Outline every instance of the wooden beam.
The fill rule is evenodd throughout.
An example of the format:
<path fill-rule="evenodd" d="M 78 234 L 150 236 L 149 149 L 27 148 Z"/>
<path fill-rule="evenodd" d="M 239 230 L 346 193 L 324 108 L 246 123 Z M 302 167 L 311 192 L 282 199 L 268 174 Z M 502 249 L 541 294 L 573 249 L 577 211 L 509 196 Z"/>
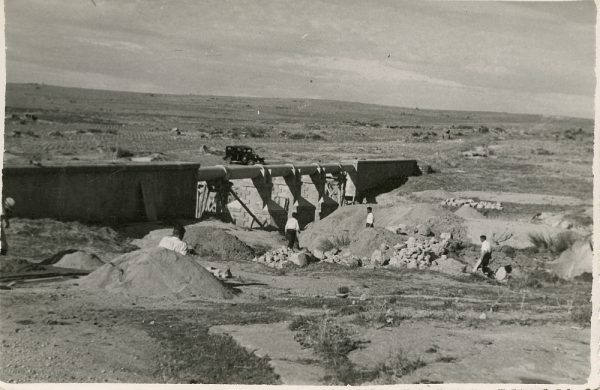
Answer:
<path fill-rule="evenodd" d="M 264 223 L 259 220 L 250 210 L 242 201 L 234 191 L 230 188 L 229 190 L 230 192 L 234 197 L 241 205 L 262 228 L 264 228 Z"/>

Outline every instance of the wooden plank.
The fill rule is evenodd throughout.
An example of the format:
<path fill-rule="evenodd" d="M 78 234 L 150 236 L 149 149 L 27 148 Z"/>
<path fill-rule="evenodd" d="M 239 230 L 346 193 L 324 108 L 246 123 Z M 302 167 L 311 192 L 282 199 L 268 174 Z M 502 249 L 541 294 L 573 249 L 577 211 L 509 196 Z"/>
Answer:
<path fill-rule="evenodd" d="M 156 204 L 155 189 L 154 182 L 145 180 L 140 183 L 141 186 L 145 210 L 148 221 L 157 221 L 158 217 L 156 208 Z"/>

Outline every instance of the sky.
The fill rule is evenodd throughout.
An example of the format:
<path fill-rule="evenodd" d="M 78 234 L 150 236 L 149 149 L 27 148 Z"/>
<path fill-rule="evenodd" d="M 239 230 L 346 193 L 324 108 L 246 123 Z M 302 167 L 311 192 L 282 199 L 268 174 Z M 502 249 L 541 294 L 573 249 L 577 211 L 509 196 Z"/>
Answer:
<path fill-rule="evenodd" d="M 366 0 L 5 0 L 7 63 L 7 82 L 33 82 L 76 87 L 161 93 L 329 99 L 421 108 L 534 113 L 592 118 L 594 114 L 596 6 L 592 1 L 566 2 L 494 2 Z"/>

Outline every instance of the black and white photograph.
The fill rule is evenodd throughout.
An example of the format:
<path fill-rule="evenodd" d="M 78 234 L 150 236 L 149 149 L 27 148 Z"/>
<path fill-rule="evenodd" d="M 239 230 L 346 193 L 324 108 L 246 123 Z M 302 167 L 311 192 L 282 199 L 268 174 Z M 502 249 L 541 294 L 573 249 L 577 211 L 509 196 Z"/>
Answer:
<path fill-rule="evenodd" d="M 22 386 L 93 384 L 185 384 L 363 386 L 420 384 L 424 387 L 488 384 L 497 389 L 598 387 L 598 308 L 591 294 L 598 265 L 594 265 L 593 218 L 596 33 L 597 6 L 594 1 L 238 0 L 4 0 L 5 87 L 0 230 L 0 387 L 10 390 Z"/>

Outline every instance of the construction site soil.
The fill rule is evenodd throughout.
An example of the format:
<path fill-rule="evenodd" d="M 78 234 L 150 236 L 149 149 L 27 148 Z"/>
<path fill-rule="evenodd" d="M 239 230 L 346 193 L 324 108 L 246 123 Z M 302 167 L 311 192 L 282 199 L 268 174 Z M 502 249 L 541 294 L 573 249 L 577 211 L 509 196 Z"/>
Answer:
<path fill-rule="evenodd" d="M 128 162 L 114 150 L 127 150 L 137 157 L 151 156 L 211 164 L 221 163 L 224 146 L 242 140 L 271 162 L 332 161 L 360 158 L 413 158 L 432 167 L 435 173 L 410 178 L 400 188 L 374 196 L 375 229 L 365 229 L 366 205 L 345 206 L 300 232 L 300 245 L 311 253 L 326 241 L 344 254 L 369 257 L 382 247 L 434 239 L 441 242 L 443 233 L 450 233 L 446 256 L 454 260 L 453 270 L 380 266 L 370 268 L 318 261 L 278 269 L 248 260 L 286 244 L 278 232 L 244 229 L 218 221 L 188 221 L 186 238 L 199 254 L 184 256 L 155 247 L 173 228 L 162 222 L 111 227 L 72 222 L 13 218 L 6 234 L 10 253 L 0 260 L 0 347 L 0 380 L 7 382 L 94 382 L 343 385 L 413 383 L 521 383 L 584 384 L 590 373 L 590 327 L 592 319 L 591 293 L 592 161 L 593 120 L 510 114 L 421 110 L 326 101 L 136 94 L 8 84 L 5 164 Z M 512 267 L 508 279 L 500 280 L 464 272 L 478 261 L 480 234 L 486 234 L 493 245 L 491 268 Z M 449 198 L 502 203 L 503 210 L 470 210 L 440 205 Z M 232 278 L 217 278 L 206 269 L 229 269 Z M 487 157 L 464 157 L 465 150 L 485 149 Z M 322 138 L 293 139 L 286 134 L 308 134 L 316 131 Z M 574 241 L 561 232 L 578 234 Z"/>

